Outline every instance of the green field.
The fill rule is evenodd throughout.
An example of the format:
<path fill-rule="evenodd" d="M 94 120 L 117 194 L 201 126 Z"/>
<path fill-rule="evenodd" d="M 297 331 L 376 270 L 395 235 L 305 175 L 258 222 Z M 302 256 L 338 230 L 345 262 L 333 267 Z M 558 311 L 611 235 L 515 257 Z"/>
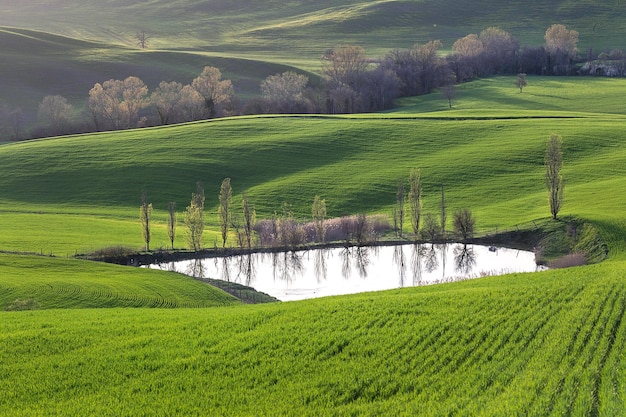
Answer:
<path fill-rule="evenodd" d="M 39 309 L 39 311 L 0 311 L 0 415 L 496 415 L 618 415 L 624 412 L 625 386 L 626 228 L 623 185 L 626 174 L 626 109 L 619 103 L 626 81 L 576 78 L 531 78 L 522 95 L 513 85 L 513 77 L 495 77 L 463 85 L 451 111 L 439 94 L 404 100 L 395 112 L 345 117 L 247 117 L 131 131 L 48 139 L 0 146 L 0 241 L 0 250 L 31 252 L 59 257 L 0 254 L 0 309 Z M 359 213 L 392 215 L 397 177 L 407 177 L 412 166 L 422 168 L 426 212 L 438 212 L 439 185 L 444 182 L 449 211 L 466 206 L 474 211 L 480 233 L 546 222 L 550 214 L 543 179 L 543 156 L 547 140 L 553 132 L 563 137 L 565 200 L 562 213 L 595 226 L 611 251 L 603 263 L 571 269 L 483 278 L 459 283 L 261 306 L 246 306 L 224 293 L 180 275 L 69 259 L 73 255 L 116 245 L 140 249 L 143 244 L 138 216 L 141 190 L 146 189 L 155 209 L 153 248 L 168 246 L 165 224 L 167 201 L 177 201 L 180 213 L 188 203 L 198 179 L 204 182 L 208 210 L 204 244 L 210 248 L 218 240 L 217 197 L 222 178 L 231 176 L 236 200 L 246 190 L 261 219 L 270 216 L 286 200 L 299 218 L 308 218 L 314 194 L 326 199 L 330 216 Z M 175 246 L 185 247 L 182 224 Z"/>

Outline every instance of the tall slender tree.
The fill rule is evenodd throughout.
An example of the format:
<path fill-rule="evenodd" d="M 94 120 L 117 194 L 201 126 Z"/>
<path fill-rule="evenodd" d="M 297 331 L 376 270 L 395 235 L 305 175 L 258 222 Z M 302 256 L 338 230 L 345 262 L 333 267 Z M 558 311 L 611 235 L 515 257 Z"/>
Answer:
<path fill-rule="evenodd" d="M 325 200 L 321 199 L 320 196 L 316 195 L 312 206 L 312 217 L 315 227 L 316 237 L 317 241 L 321 243 L 325 242 L 326 228 L 325 222 L 325 218 L 327 213 Z"/>
<path fill-rule="evenodd" d="M 231 217 L 232 191 L 231 182 L 231 178 L 225 178 L 221 185 L 219 196 L 219 207 L 218 211 L 220 222 L 222 239 L 223 241 L 223 246 L 224 248 L 226 243 Z"/>
<path fill-rule="evenodd" d="M 244 231 L 247 241 L 248 249 L 251 249 L 252 243 L 252 236 L 255 223 L 256 219 L 256 215 L 254 207 L 250 203 L 246 193 L 244 192 L 242 196 L 243 224 Z"/>
<path fill-rule="evenodd" d="M 188 231 L 187 238 L 189 247 L 195 251 L 201 250 L 202 244 L 202 237 L 204 226 L 204 206 L 205 198 L 202 183 L 198 180 L 196 193 L 192 193 L 192 196 L 190 204 L 186 209 L 184 221 Z"/>
<path fill-rule="evenodd" d="M 442 182 L 441 184 L 441 196 L 440 211 L 441 231 L 441 235 L 445 240 L 445 231 L 447 219 L 446 201 L 445 198 L 444 184 Z"/>
<path fill-rule="evenodd" d="M 147 194 L 145 190 L 143 190 L 141 195 L 140 218 L 142 226 L 142 232 L 146 251 L 150 251 L 151 229 L 151 222 L 150 224 L 152 209 L 152 204 L 147 202 Z"/>
<path fill-rule="evenodd" d="M 168 222 L 167 224 L 168 236 L 170 240 L 172 249 L 174 249 L 174 245 L 177 219 L 176 218 L 176 202 L 168 202 Z"/>
<path fill-rule="evenodd" d="M 397 183 L 396 200 L 396 207 L 394 211 L 394 222 L 397 229 L 397 233 L 399 237 L 403 237 L 403 231 L 405 212 L 405 181 L 403 178 L 399 178 Z"/>
<path fill-rule="evenodd" d="M 557 219 L 557 216 L 561 208 L 563 200 L 563 192 L 564 186 L 561 171 L 563 163 L 563 159 L 561 147 L 562 145 L 562 138 L 558 135 L 552 134 L 548 142 L 545 157 L 546 176 L 545 176 L 549 199 L 550 209 L 553 219 Z"/>
<path fill-rule="evenodd" d="M 410 185 L 409 196 L 411 223 L 413 232 L 417 237 L 419 231 L 422 207 L 422 191 L 421 174 L 419 169 L 413 168 L 410 172 L 409 181 Z"/>

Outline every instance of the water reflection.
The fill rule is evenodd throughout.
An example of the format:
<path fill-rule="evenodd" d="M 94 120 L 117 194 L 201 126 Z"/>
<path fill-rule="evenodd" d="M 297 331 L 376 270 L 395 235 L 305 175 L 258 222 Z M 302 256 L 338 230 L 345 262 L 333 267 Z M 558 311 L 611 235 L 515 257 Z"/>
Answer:
<path fill-rule="evenodd" d="M 249 253 L 244 255 L 209 259 L 201 259 L 151 266 L 155 268 L 181 272 L 197 278 L 215 278 L 251 286 L 282 300 L 293 300 L 316 297 L 430 284 L 511 272 L 530 272 L 536 270 L 533 253 L 507 249 L 501 249 L 493 252 L 483 246 L 454 244 L 442 245 L 413 245 L 325 249 L 296 252 L 292 251 L 277 253 Z M 453 263 L 452 271 L 447 271 L 449 263 Z M 409 258 L 407 252 L 411 250 Z"/>

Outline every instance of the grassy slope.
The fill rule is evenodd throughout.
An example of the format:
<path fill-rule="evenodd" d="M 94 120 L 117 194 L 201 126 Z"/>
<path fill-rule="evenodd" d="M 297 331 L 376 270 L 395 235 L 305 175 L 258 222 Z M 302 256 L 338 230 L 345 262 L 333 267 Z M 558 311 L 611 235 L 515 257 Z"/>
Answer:
<path fill-rule="evenodd" d="M 571 270 L 480 279 L 461 283 L 265 306 L 196 310 L 143 310 L 131 309 L 1 313 L 0 328 L 0 415 L 12 416 L 69 414 L 76 415 L 313 415 L 472 415 L 491 416 L 514 415 L 618 415 L 624 410 L 624 361 L 626 289 L 621 265 L 611 261 L 602 265 Z"/>
<path fill-rule="evenodd" d="M 231 177 L 236 198 L 246 189 L 260 217 L 269 217 L 285 201 L 293 204 L 297 216 L 308 217 L 314 195 L 325 197 L 331 217 L 361 212 L 390 214 L 397 177 L 406 177 L 411 167 L 420 167 L 425 185 L 425 211 L 436 211 L 439 183 L 445 183 L 450 210 L 467 205 L 476 212 L 480 229 L 509 227 L 549 215 L 543 181 L 543 154 L 549 134 L 558 133 L 564 137 L 566 196 L 564 213 L 609 218 L 621 207 L 620 194 L 613 191 L 615 183 L 623 180 L 626 155 L 621 134 L 626 119 L 622 115 L 583 113 L 615 98 L 626 84 L 623 80 L 599 80 L 532 78 L 526 93 L 518 94 L 508 77 L 485 80 L 465 86 L 452 111 L 440 110 L 446 103 L 435 94 L 392 113 L 345 118 L 317 117 L 240 118 L 187 125 L 37 141 L 0 147 L 0 163 L 11 175 L 0 177 L 1 225 L 5 233 L 0 243 L 0 249 L 62 254 L 74 254 L 113 244 L 141 247 L 141 235 L 137 217 L 141 190 L 145 188 L 155 208 L 156 225 L 152 247 L 166 246 L 165 213 L 168 201 L 175 201 L 182 213 L 198 180 L 205 184 L 209 223 L 205 243 L 212 247 L 217 230 L 217 196 L 222 178 Z M 513 110 L 522 106 L 530 110 Z M 180 236 L 177 245 L 184 246 Z"/>
<path fill-rule="evenodd" d="M 25 248 L 47 235 L 49 249 L 63 253 L 105 238 L 140 245 L 137 211 L 140 188 L 147 187 L 162 220 L 164 202 L 181 198 L 180 207 L 186 203 L 198 176 L 206 183 L 208 201 L 215 198 L 222 177 L 231 175 L 236 194 L 246 188 L 262 214 L 269 214 L 284 196 L 300 214 L 306 214 L 314 193 L 323 193 L 334 216 L 345 211 L 390 212 L 396 178 L 407 175 L 410 167 L 420 166 L 426 186 L 426 210 L 436 206 L 436 185 L 445 180 L 449 206 L 470 205 L 482 226 L 508 226 L 548 215 L 542 178 L 542 159 L 547 137 L 554 132 L 564 135 L 566 194 L 564 213 L 586 217 L 600 227 L 612 248 L 612 258 L 599 265 L 567 270 L 479 279 L 462 283 L 250 308 L 183 310 L 110 309 L 0 313 L 0 415 L 29 415 L 35 412 L 115 415 L 140 413 L 262 415 L 436 415 L 449 414 L 472 415 L 616 415 L 622 410 L 626 384 L 623 377 L 626 293 L 624 285 L 626 226 L 622 213 L 625 158 L 622 134 L 626 120 L 622 114 L 594 114 L 626 85 L 623 80 L 534 79 L 521 97 L 512 85 L 512 78 L 497 78 L 466 85 L 452 111 L 442 111 L 443 100 L 426 97 L 409 103 L 397 113 L 343 118 L 244 118 L 157 129 L 47 140 L 0 147 L 0 164 L 14 175 L 0 178 L 2 246 Z M 91 268 L 82 262 L 8 257 L 4 261 L 15 266 L 63 261 L 59 274 Z M 53 235 L 57 230 L 69 231 L 60 242 Z M 89 227 L 89 236 L 80 235 L 83 226 Z"/>
<path fill-rule="evenodd" d="M 172 308 L 177 307 L 209 307 L 236 304 L 235 299 L 220 290 L 177 274 L 157 273 L 143 269 L 137 269 L 73 260 L 62 260 L 50 258 L 0 255 L 0 268 L 2 276 L 0 283 L 0 310 L 4 310 L 18 300 L 30 300 L 42 309 L 62 308 L 67 309 L 79 308 L 146 307 Z"/>

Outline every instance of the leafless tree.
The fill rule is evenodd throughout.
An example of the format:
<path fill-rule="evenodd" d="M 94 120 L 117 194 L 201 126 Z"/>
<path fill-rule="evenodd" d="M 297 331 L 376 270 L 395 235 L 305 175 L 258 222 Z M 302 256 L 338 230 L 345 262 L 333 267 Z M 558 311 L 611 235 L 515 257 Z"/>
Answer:
<path fill-rule="evenodd" d="M 557 216 L 561 208 L 563 200 L 563 192 L 564 186 L 561 171 L 563 163 L 563 159 L 561 147 L 562 143 L 562 138 L 558 135 L 552 134 L 548 142 L 545 156 L 546 176 L 546 185 L 548 190 L 550 209 L 553 219 L 557 219 Z"/>
<path fill-rule="evenodd" d="M 172 249 L 174 249 L 174 245 L 176 229 L 177 218 L 176 217 L 176 202 L 168 202 L 168 221 L 167 226 L 169 241 L 170 239 Z"/>
<path fill-rule="evenodd" d="M 0 140 L 10 139 L 11 140 L 18 140 L 22 139 L 22 132 L 24 120 L 23 114 L 21 108 L 12 108 L 2 101 L 0 99 L 0 135 L 4 136 Z"/>
<path fill-rule="evenodd" d="M 271 111 L 282 113 L 294 112 L 306 108 L 305 90 L 309 80 L 307 76 L 290 71 L 287 71 L 283 73 L 269 76 L 260 83 L 261 91 L 264 99 L 269 103 Z"/>
<path fill-rule="evenodd" d="M 468 238 L 472 238 L 474 234 L 475 223 L 475 219 L 470 209 L 466 208 L 462 208 L 455 211 L 453 217 L 453 223 L 455 234 L 459 237 L 465 242 Z"/>
<path fill-rule="evenodd" d="M 422 207 L 422 191 L 421 174 L 419 169 L 415 168 L 410 170 L 409 183 L 409 197 L 411 222 L 413 233 L 417 236 L 419 232 Z"/>
<path fill-rule="evenodd" d="M 399 237 L 403 237 L 403 231 L 405 212 L 405 182 L 403 178 L 399 178 L 397 182 L 396 197 L 396 206 L 394 209 L 394 225 L 396 229 L 396 232 Z"/>
<path fill-rule="evenodd" d="M 145 243 L 145 247 L 146 251 L 150 251 L 151 229 L 151 222 L 152 204 L 147 202 L 147 193 L 143 190 L 141 195 L 140 218 L 141 221 L 143 238 Z"/>
<path fill-rule="evenodd" d="M 51 96 L 46 96 L 39 105 L 38 116 L 39 121 L 45 128 L 50 135 L 58 135 L 67 133 L 73 116 L 73 107 L 63 96 L 57 95 L 53 95 Z"/>
<path fill-rule="evenodd" d="M 192 194 L 190 205 L 187 207 L 184 218 L 185 225 L 187 226 L 187 239 L 189 247 L 196 252 L 202 248 L 202 238 L 204 227 L 204 205 L 205 201 L 204 190 L 200 181 L 197 181 L 197 188 L 196 192 Z"/>
<path fill-rule="evenodd" d="M 442 95 L 447 101 L 450 109 L 452 109 L 452 102 L 453 100 L 456 96 L 457 92 L 457 88 L 454 82 L 450 81 L 441 88 L 441 93 Z"/>
<path fill-rule="evenodd" d="M 329 51 L 323 56 L 322 71 L 330 83 L 336 86 L 343 85 L 347 86 L 358 91 L 357 84 L 359 78 L 369 65 L 363 48 L 355 45 L 343 45 Z"/>
<path fill-rule="evenodd" d="M 139 112 L 147 103 L 146 97 L 148 93 L 148 89 L 141 79 L 131 76 L 122 81 L 120 80 L 110 80 L 101 84 L 96 83 L 89 93 L 89 108 L 95 125 L 97 130 L 111 129 L 116 130 L 140 126 Z"/>
<path fill-rule="evenodd" d="M 252 248 L 252 237 L 256 220 L 256 215 L 254 207 L 250 203 L 246 193 L 244 192 L 242 196 L 243 225 L 244 233 L 246 238 L 248 250 Z"/>
<path fill-rule="evenodd" d="M 523 88 L 527 86 L 526 74 L 524 73 L 518 73 L 514 84 L 520 91 L 521 94 L 523 90 Z"/>
<path fill-rule="evenodd" d="M 440 213 L 441 235 L 444 239 L 446 235 L 445 231 L 447 219 L 447 210 L 445 196 L 444 184 L 442 182 L 441 184 L 441 190 Z"/>
<path fill-rule="evenodd" d="M 221 116 L 225 107 L 229 105 L 234 99 L 234 89 L 230 80 L 222 80 L 222 75 L 220 70 L 214 67 L 206 66 L 200 75 L 192 81 L 192 87 L 204 98 L 205 106 L 205 117 L 210 118 Z"/>
<path fill-rule="evenodd" d="M 232 191 L 231 182 L 230 178 L 225 178 L 222 183 L 220 189 L 219 197 L 219 201 L 218 216 L 219 214 L 221 232 L 223 243 L 223 247 L 225 247 L 226 242 L 228 235 L 229 226 L 231 223 L 231 217 Z"/>
<path fill-rule="evenodd" d="M 326 234 L 326 227 L 325 220 L 327 212 L 326 209 L 326 204 L 325 200 L 321 199 L 320 196 L 316 195 L 312 206 L 312 219 L 315 225 L 316 240 L 321 243 L 325 242 Z"/>
<path fill-rule="evenodd" d="M 424 217 L 424 226 L 421 231 L 422 237 L 432 242 L 434 242 L 439 236 L 440 225 L 438 224 L 436 216 L 431 213 L 427 213 Z"/>
<path fill-rule="evenodd" d="M 552 66 L 551 70 L 558 74 L 567 73 L 570 67 L 572 61 L 575 57 L 577 53 L 577 45 L 579 38 L 579 33 L 574 30 L 568 30 L 563 24 L 554 24 L 547 29 L 544 37 L 545 41 L 545 47 L 550 57 Z"/>
<path fill-rule="evenodd" d="M 142 49 L 146 49 L 148 45 L 148 42 L 151 37 L 150 35 L 143 30 L 136 32 L 135 36 L 134 36 L 137 46 L 141 48 Z"/>

